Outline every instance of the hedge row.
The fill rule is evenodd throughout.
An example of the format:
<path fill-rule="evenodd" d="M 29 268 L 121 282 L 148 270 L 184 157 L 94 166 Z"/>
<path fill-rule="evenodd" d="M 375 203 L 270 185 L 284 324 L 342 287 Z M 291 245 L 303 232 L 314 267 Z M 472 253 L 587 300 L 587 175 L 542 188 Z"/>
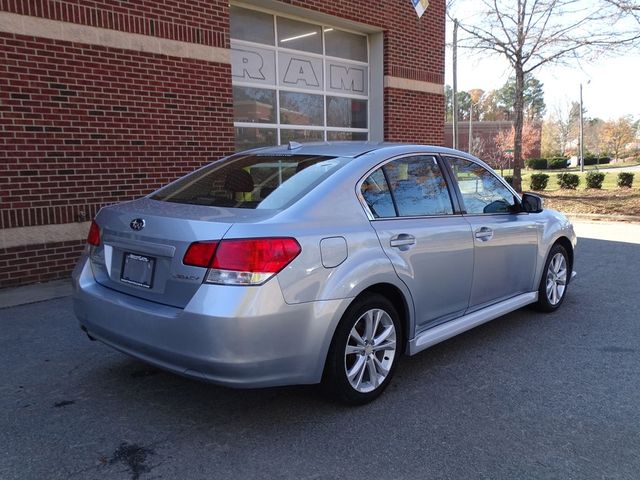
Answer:
<path fill-rule="evenodd" d="M 566 168 L 569 159 L 566 157 L 552 157 L 550 158 L 535 158 L 526 160 L 526 168 L 537 170 L 558 169 Z M 599 157 L 592 155 L 585 155 L 584 160 L 584 165 L 602 165 L 611 163 L 611 158 L 607 157 Z"/>
<path fill-rule="evenodd" d="M 561 189 L 576 189 L 580 183 L 580 175 L 571 173 L 562 173 L 557 175 L 557 182 Z M 590 171 L 585 176 L 586 184 L 587 188 L 601 189 L 606 173 L 595 171 Z M 532 174 L 530 178 L 530 189 L 536 191 L 541 191 L 547 188 L 549 175 L 544 173 Z M 631 188 L 633 183 L 634 174 L 629 172 L 620 172 L 617 177 L 617 186 L 621 188 Z"/>

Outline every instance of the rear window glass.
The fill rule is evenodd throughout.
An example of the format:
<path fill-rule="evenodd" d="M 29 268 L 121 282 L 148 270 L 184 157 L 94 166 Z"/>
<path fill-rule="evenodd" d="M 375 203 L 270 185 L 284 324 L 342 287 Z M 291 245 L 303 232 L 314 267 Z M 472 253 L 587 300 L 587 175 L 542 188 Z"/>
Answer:
<path fill-rule="evenodd" d="M 295 202 L 346 163 L 348 159 L 325 156 L 293 155 L 288 156 L 254 155 L 236 155 L 209 165 L 172 183 L 152 194 L 151 198 L 155 200 L 189 204 L 223 207 L 258 209 L 282 209 Z"/>

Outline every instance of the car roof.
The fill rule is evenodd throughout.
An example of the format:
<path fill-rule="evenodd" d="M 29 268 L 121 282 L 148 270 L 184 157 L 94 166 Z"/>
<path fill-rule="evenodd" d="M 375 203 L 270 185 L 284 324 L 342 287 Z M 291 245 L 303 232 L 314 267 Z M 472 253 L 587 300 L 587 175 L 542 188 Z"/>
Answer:
<path fill-rule="evenodd" d="M 241 153 L 251 153 L 263 155 L 324 155 L 338 157 L 354 158 L 369 152 L 380 151 L 393 148 L 404 147 L 409 151 L 421 150 L 433 153 L 452 154 L 465 156 L 469 156 L 463 152 L 440 146 L 412 144 L 406 143 L 380 142 L 356 141 L 338 141 L 334 142 L 318 142 L 304 143 L 290 142 L 287 144 L 271 147 L 265 147 L 251 150 Z"/>

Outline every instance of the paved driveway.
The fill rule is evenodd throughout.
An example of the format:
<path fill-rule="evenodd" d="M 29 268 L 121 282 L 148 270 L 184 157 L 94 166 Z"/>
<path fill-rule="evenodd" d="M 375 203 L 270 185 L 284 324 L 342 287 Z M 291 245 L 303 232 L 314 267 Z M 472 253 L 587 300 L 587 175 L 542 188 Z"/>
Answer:
<path fill-rule="evenodd" d="M 313 387 L 236 391 L 191 381 L 155 369 L 88 340 L 79 332 L 67 298 L 0 310 L 0 479 L 157 479 L 300 478 L 557 479 L 637 479 L 640 468 L 640 296 L 640 226 L 580 224 L 581 236 L 576 266 L 579 274 L 561 311 L 547 317 L 524 308 L 403 361 L 390 388 L 376 403 L 360 408 L 346 408 L 325 402 Z"/>

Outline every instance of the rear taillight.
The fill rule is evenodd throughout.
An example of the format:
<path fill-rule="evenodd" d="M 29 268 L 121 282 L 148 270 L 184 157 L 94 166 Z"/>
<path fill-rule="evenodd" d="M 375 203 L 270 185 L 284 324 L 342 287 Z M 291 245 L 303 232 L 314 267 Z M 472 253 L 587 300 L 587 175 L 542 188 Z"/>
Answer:
<path fill-rule="evenodd" d="M 197 242 L 190 245 L 182 262 L 186 264 L 210 268 L 205 282 L 209 283 L 233 285 L 255 285 L 263 283 L 286 267 L 301 251 L 301 247 L 294 238 L 257 238 L 255 239 L 239 239 L 223 240 L 219 242 Z"/>
<path fill-rule="evenodd" d="M 183 259 L 183 264 L 188 265 L 209 268 L 211 265 L 216 248 L 218 245 L 218 241 L 209 241 L 205 242 L 196 242 L 191 244 L 187 250 Z"/>
<path fill-rule="evenodd" d="M 100 229 L 97 223 L 93 220 L 90 227 L 87 239 L 87 243 L 90 245 L 95 246 L 99 246 L 100 244 Z"/>

